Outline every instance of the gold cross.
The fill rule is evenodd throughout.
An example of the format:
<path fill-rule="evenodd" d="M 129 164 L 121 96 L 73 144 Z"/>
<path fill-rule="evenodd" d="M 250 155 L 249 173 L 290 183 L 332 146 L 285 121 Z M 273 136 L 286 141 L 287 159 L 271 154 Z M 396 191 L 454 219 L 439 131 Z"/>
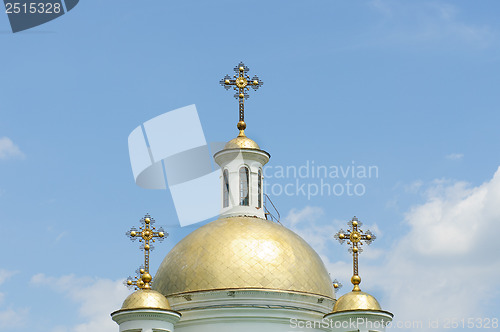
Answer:
<path fill-rule="evenodd" d="M 249 69 L 242 61 L 234 68 L 235 74 L 232 79 L 228 74 L 222 79 L 220 80 L 220 84 L 227 90 L 232 87 L 236 92 L 234 95 L 235 98 L 239 100 L 239 121 L 237 127 L 240 131 L 240 136 L 244 136 L 244 130 L 246 127 L 244 120 L 244 101 L 249 98 L 248 92 L 250 87 L 256 90 L 263 85 L 263 81 L 256 76 L 250 79 L 250 75 L 247 75 Z"/>
<path fill-rule="evenodd" d="M 133 226 L 126 234 L 134 242 L 138 237 L 141 244 L 140 250 L 144 250 L 144 266 L 138 272 L 140 273 L 140 277 L 135 277 L 136 281 L 129 277 L 127 281 L 127 285 L 132 286 L 132 285 L 142 289 L 146 288 L 147 289 L 151 288 L 152 278 L 149 272 L 149 253 L 155 248 L 150 242 L 155 242 L 156 239 L 161 242 L 169 234 L 164 232 L 162 228 L 157 229 L 153 225 L 155 221 L 147 214 L 140 220 L 141 226 L 137 229 Z"/>
<path fill-rule="evenodd" d="M 342 245 L 346 240 L 349 247 L 349 251 L 353 256 L 353 275 L 351 281 L 354 286 L 353 291 L 360 291 L 359 285 L 361 281 L 358 272 L 358 254 L 364 250 L 361 247 L 364 241 L 369 246 L 377 237 L 369 231 L 364 232 L 358 227 L 362 226 L 362 222 L 360 221 L 354 216 L 351 221 L 348 222 L 349 229 L 345 233 L 342 229 L 334 235 L 334 238 L 338 240 Z"/>

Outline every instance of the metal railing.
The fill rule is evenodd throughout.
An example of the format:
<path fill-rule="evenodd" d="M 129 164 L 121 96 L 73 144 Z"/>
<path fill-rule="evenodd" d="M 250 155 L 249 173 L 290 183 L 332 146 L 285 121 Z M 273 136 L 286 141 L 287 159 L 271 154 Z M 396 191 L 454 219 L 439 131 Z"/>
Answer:
<path fill-rule="evenodd" d="M 281 224 L 280 221 L 280 216 L 279 212 L 268 195 L 264 193 L 264 210 L 266 219 L 269 220 L 274 221 Z M 268 208 L 268 204 L 266 203 L 269 203 L 269 207 L 273 209 L 274 215 Z"/>

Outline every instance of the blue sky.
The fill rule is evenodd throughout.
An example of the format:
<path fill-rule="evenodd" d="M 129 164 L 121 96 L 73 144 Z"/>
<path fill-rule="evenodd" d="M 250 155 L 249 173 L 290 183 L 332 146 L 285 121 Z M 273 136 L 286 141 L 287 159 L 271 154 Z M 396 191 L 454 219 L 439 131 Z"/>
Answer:
<path fill-rule="evenodd" d="M 256 1 L 242 5 L 236 2 L 98 1 L 86 0 L 58 20 L 12 35 L 6 15 L 0 15 L 1 64 L 0 81 L 0 217 L 4 237 L 0 244 L 0 331 L 114 331 L 108 315 L 129 292 L 118 284 L 142 262 L 138 246 L 123 235 L 148 211 L 172 235 L 151 254 L 153 271 L 173 245 L 199 225 L 180 228 L 169 192 L 145 190 L 135 186 L 128 157 L 127 137 L 134 128 L 157 115 L 190 104 L 196 104 L 208 142 L 226 141 L 236 136 L 237 102 L 217 82 L 242 60 L 264 81 L 264 87 L 252 94 L 246 106 L 247 134 L 272 155 L 270 165 L 299 167 L 308 162 L 327 166 L 376 165 L 379 177 L 356 180 L 367 189 L 363 196 L 272 196 L 282 215 L 282 222 L 306 238 L 323 257 L 332 275 L 345 285 L 340 294 L 349 290 L 350 260 L 347 249 L 334 242 L 331 236 L 355 214 L 380 236 L 361 256 L 362 289 L 376 295 L 384 307 L 402 320 L 423 320 L 437 315 L 439 319 L 494 317 L 500 310 L 497 291 L 490 281 L 498 278 L 500 267 L 494 235 L 499 230 L 500 174 L 494 175 L 500 165 L 499 144 L 500 29 L 498 1 L 482 1 L 480 6 L 469 1 L 308 1 Z M 268 179 L 270 183 L 284 185 L 296 179 Z"/>

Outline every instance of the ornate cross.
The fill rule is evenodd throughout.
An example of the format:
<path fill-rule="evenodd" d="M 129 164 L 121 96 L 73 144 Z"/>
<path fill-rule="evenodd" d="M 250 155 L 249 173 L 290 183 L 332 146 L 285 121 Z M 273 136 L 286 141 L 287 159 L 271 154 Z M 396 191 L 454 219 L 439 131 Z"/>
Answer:
<path fill-rule="evenodd" d="M 246 127 L 244 120 L 244 101 L 249 98 L 248 92 L 250 87 L 256 90 L 263 85 L 263 81 L 256 76 L 254 76 L 251 80 L 249 75 L 247 75 L 249 68 L 241 61 L 234 69 L 235 74 L 232 79 L 228 74 L 222 80 L 221 78 L 220 83 L 227 91 L 232 87 L 236 92 L 234 95 L 235 98 L 239 100 L 239 121 L 237 126 L 240 131 L 240 136 L 244 136 L 244 130 Z"/>
<path fill-rule="evenodd" d="M 359 228 L 363 224 L 354 216 L 351 221 L 348 222 L 349 229 L 345 233 L 342 229 L 334 235 L 334 238 L 338 240 L 342 245 L 346 240 L 349 247 L 348 251 L 353 254 L 353 275 L 351 281 L 354 286 L 353 291 L 360 291 L 359 285 L 361 281 L 361 279 L 358 274 L 358 254 L 364 250 L 361 247 L 364 241 L 369 246 L 377 237 L 368 230 L 365 232 Z"/>
<path fill-rule="evenodd" d="M 134 226 L 125 234 L 134 242 L 138 237 L 141 244 L 140 250 L 144 250 L 144 267 L 142 267 L 136 272 L 140 272 L 140 277 L 135 276 L 135 279 L 130 278 L 126 281 L 128 286 L 135 286 L 142 289 L 147 288 L 151 288 L 151 284 L 152 278 L 149 272 L 149 254 L 155 247 L 149 242 L 155 242 L 156 239 L 161 242 L 167 235 L 161 227 L 157 229 L 153 225 L 155 221 L 148 213 L 140 220 L 141 226 L 137 230 Z"/>

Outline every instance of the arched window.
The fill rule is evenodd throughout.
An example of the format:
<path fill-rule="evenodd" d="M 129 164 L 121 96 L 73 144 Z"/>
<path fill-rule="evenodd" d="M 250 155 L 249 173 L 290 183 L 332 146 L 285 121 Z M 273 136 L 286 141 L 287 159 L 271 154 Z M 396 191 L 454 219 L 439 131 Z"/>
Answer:
<path fill-rule="evenodd" d="M 249 172 L 248 167 L 245 166 L 241 167 L 239 171 L 240 195 L 240 205 L 243 206 L 248 206 L 249 204 Z"/>
<path fill-rule="evenodd" d="M 223 172 L 223 206 L 224 208 L 229 206 L 229 186 L 228 171 L 226 168 Z"/>
<path fill-rule="evenodd" d="M 261 208 L 262 206 L 262 172 L 259 168 L 258 175 L 258 208 Z"/>

